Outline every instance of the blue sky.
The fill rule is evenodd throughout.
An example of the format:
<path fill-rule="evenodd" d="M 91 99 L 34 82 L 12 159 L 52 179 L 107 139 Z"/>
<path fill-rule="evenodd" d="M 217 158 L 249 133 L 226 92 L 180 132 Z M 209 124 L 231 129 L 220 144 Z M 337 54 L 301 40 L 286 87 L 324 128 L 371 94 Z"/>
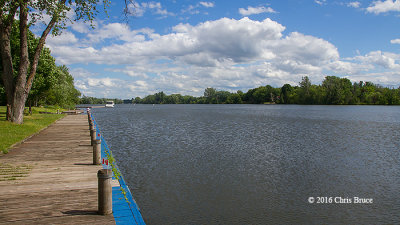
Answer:
<path fill-rule="evenodd" d="M 46 44 L 52 51 L 57 63 L 67 65 L 75 79 L 75 85 L 84 94 L 89 96 L 126 99 L 138 96 L 143 97 L 163 90 L 167 94 L 177 93 L 201 96 L 205 88 L 210 87 L 234 92 L 269 84 L 280 88 L 285 82 L 296 86 L 303 76 L 309 76 L 312 82 L 319 85 L 326 75 L 345 77 L 353 81 L 371 81 L 378 84 L 397 88 L 400 84 L 400 0 L 361 1 L 322 0 L 210 1 L 168 0 L 166 1 L 138 1 L 129 7 L 136 12 L 126 23 L 122 14 L 123 1 L 112 1 L 107 17 L 102 12 L 95 21 L 96 29 L 90 29 L 88 25 L 80 21 L 74 23 L 60 36 L 48 38 Z"/>

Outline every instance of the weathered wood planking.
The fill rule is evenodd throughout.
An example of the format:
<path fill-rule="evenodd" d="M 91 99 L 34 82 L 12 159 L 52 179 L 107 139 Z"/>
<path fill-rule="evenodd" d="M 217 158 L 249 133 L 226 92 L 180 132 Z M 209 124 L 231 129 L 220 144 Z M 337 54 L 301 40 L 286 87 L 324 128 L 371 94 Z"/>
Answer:
<path fill-rule="evenodd" d="M 0 181 L 0 224 L 115 224 L 113 215 L 103 216 L 97 215 L 97 171 L 102 167 L 92 165 L 92 147 L 90 143 L 89 129 L 86 115 L 68 115 L 30 139 L 10 150 L 9 153 L 0 157 L 0 172 L 3 177 Z"/>

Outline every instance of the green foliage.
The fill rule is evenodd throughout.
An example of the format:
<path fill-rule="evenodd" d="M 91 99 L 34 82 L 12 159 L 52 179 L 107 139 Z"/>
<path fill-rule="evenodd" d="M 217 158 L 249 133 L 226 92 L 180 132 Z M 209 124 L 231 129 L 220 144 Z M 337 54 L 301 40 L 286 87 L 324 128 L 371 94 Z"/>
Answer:
<path fill-rule="evenodd" d="M 229 104 L 239 104 L 243 103 L 241 96 L 239 93 L 232 93 L 234 94 L 230 94 L 227 98 L 226 103 Z"/>
<path fill-rule="evenodd" d="M 59 105 L 65 108 L 74 108 L 79 101 L 79 96 L 81 95 L 79 91 L 75 89 L 73 80 L 74 81 L 73 77 L 69 73 L 67 66 L 60 66 L 56 68 L 55 76 L 56 76 L 54 85 L 48 90 L 46 95 L 47 99 L 46 100 L 48 104 L 53 105 Z"/>
<path fill-rule="evenodd" d="M 134 98 L 132 103 L 151 104 L 243 104 L 269 104 L 273 103 L 282 104 L 333 104 L 337 105 L 358 104 L 400 105 L 400 89 L 393 89 L 387 88 L 368 82 L 362 82 L 351 84 L 350 80 L 346 78 L 341 78 L 333 76 L 327 76 L 324 80 L 321 85 L 312 84 L 309 78 L 306 75 L 299 84 L 299 86 L 292 86 L 289 84 L 285 84 L 280 88 L 275 88 L 269 85 L 257 87 L 258 88 L 250 89 L 245 93 L 238 91 L 234 94 L 227 91 L 220 91 L 214 88 L 206 88 L 202 97 L 184 96 L 177 94 L 167 95 L 162 92 L 147 96 L 142 99 L 139 97 Z"/>
<path fill-rule="evenodd" d="M 324 103 L 327 104 L 334 104 L 339 105 L 348 104 L 351 102 L 352 98 L 352 91 L 351 93 L 352 86 L 351 81 L 346 78 L 342 78 L 331 76 L 327 76 L 324 81 L 323 80 L 322 86 L 324 90 Z"/>

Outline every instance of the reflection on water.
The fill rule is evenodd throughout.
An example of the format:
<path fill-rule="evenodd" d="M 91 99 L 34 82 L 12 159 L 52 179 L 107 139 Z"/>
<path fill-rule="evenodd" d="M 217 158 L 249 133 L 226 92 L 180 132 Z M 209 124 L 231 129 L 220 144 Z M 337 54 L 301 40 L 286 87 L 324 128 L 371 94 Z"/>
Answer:
<path fill-rule="evenodd" d="M 94 114 L 106 139 L 118 161 L 119 166 L 148 224 L 304 224 L 337 223 L 341 224 L 396 223 L 400 220 L 400 163 L 399 142 L 400 132 L 400 107 L 366 106 L 307 106 L 285 105 L 118 105 L 112 109 L 106 108 L 94 109 Z M 373 198 L 373 204 L 310 204 L 307 199 L 311 197 Z"/>

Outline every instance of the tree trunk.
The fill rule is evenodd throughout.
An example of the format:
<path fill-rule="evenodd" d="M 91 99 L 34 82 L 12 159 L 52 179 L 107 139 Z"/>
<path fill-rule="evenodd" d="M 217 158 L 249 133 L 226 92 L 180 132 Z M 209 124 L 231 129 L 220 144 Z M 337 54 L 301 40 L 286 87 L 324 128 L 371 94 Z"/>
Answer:
<path fill-rule="evenodd" d="M 10 9 L 8 15 L 3 13 L 5 12 L 0 9 L 0 47 L 1 55 L 3 70 L 2 77 L 5 90 L 6 97 L 7 103 L 7 110 L 6 119 L 11 120 L 12 111 L 11 107 L 13 99 L 14 85 L 14 73 L 12 59 L 10 40 L 10 36 L 15 16 L 18 8 L 18 4 L 15 0 L 9 4 Z M 5 1 L 1 1 L 1 8 L 3 9 L 6 3 Z"/>
<path fill-rule="evenodd" d="M 21 97 L 17 97 L 19 98 L 15 98 L 13 103 L 12 118 L 11 122 L 18 124 L 22 124 L 23 122 L 24 110 L 26 99 L 27 98 Z"/>
<path fill-rule="evenodd" d="M 7 105 L 12 105 L 14 88 L 14 75 L 11 51 L 10 41 L 10 37 L 11 27 L 3 27 L 6 25 L 2 24 L 1 23 L 0 30 L 0 47 L 2 63 L 3 68 L 2 75 L 3 82 L 5 90 Z M 6 116 L 7 121 L 8 120 L 12 119 L 11 118 L 12 111 L 10 107 L 9 111 Z"/>
<path fill-rule="evenodd" d="M 13 97 L 12 108 L 12 115 L 11 120 L 13 123 L 22 124 L 23 122 L 23 112 L 28 93 L 25 92 L 26 77 L 28 72 L 29 64 L 28 48 L 27 37 L 27 25 L 28 17 L 27 6 L 27 2 L 23 2 L 25 3 L 20 3 L 20 23 L 19 27 L 20 31 L 20 60 L 17 78 Z"/>

